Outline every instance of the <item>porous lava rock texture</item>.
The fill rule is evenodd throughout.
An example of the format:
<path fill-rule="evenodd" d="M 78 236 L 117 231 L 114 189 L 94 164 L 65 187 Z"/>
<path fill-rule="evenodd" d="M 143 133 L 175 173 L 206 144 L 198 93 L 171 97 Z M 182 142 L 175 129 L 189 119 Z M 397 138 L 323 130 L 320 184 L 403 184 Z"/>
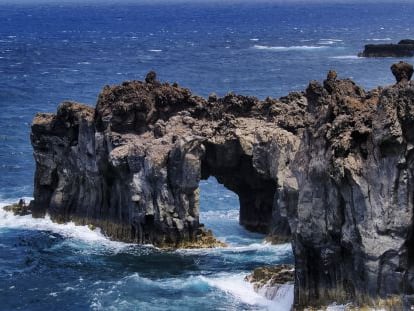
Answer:
<path fill-rule="evenodd" d="M 213 95 L 206 99 L 193 95 L 188 89 L 172 84 L 158 82 L 154 73 L 150 73 L 145 82 L 132 81 L 116 86 L 106 86 L 100 94 L 95 108 L 72 102 L 61 103 L 56 114 L 39 114 L 34 118 L 31 137 L 36 165 L 34 202 L 30 204 L 34 216 L 41 216 L 47 213 L 57 222 L 73 221 L 99 226 L 109 237 L 130 242 L 177 246 L 199 239 L 203 231 L 199 218 L 199 181 L 213 175 L 240 198 L 240 223 L 250 230 L 264 232 L 292 242 L 295 259 L 295 308 L 332 302 L 357 301 L 363 303 L 372 299 L 398 295 L 408 301 L 414 292 L 413 180 L 414 152 L 414 85 L 409 79 L 410 66 L 398 65 L 396 84 L 367 91 L 348 79 L 339 79 L 333 71 L 322 84 L 313 80 L 304 92 L 295 92 L 278 99 L 267 98 L 263 100 L 231 93 L 221 98 Z"/>

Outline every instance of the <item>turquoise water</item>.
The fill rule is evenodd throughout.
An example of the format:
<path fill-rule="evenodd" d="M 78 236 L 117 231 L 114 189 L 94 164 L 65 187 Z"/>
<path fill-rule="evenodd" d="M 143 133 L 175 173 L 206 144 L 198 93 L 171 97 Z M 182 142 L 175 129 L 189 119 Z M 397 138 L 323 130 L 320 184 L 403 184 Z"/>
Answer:
<path fill-rule="evenodd" d="M 230 91 L 261 97 L 278 97 L 295 90 L 303 90 L 310 80 L 322 80 L 329 69 L 336 69 L 341 77 L 350 77 L 365 87 L 394 83 L 388 67 L 399 59 L 362 59 L 355 56 L 368 43 L 387 43 L 414 37 L 412 22 L 414 4 L 408 3 L 297 4 L 277 2 L 212 3 L 128 4 L 49 4 L 5 5 L 0 2 L 0 202 L 5 203 L 32 196 L 34 165 L 29 138 L 31 120 L 36 112 L 53 112 L 61 101 L 71 99 L 94 105 L 99 92 L 104 85 L 135 79 L 142 79 L 149 70 L 156 70 L 161 80 L 176 81 L 204 97 L 213 91 L 222 96 Z M 289 295 L 270 301 L 255 293 L 249 284 L 243 281 L 245 275 L 259 265 L 294 262 L 290 245 L 271 246 L 263 243 L 263 236 L 248 232 L 238 225 L 238 198 L 212 179 L 201 182 L 201 220 L 221 239 L 229 243 L 228 249 L 161 251 L 151 246 L 136 246 L 110 241 L 97 231 L 71 224 L 57 225 L 46 219 L 32 220 L 30 216 L 16 217 L 0 210 L 0 310 L 285 310 L 289 309 Z"/>

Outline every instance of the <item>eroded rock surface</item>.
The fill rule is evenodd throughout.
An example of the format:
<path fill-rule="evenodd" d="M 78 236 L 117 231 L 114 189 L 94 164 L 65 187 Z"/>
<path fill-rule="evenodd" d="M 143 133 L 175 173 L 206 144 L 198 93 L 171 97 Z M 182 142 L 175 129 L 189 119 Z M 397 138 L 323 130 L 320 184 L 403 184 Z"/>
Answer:
<path fill-rule="evenodd" d="M 245 277 L 245 280 L 249 282 L 254 284 L 255 288 L 259 289 L 266 285 L 273 286 L 277 284 L 281 285 L 282 284 L 294 284 L 294 265 L 288 265 L 284 264 L 284 265 L 269 266 L 259 267 L 254 270 L 251 274 Z"/>
<path fill-rule="evenodd" d="M 198 240 L 205 231 L 199 221 L 199 180 L 213 175 L 240 198 L 240 223 L 251 230 L 269 233 L 276 237 L 292 240 L 295 259 L 295 306 L 325 305 L 329 302 L 360 301 L 403 294 L 408 301 L 414 290 L 413 185 L 414 139 L 414 84 L 408 81 L 391 86 L 366 91 L 348 79 L 340 79 L 331 71 L 323 83 L 312 81 L 305 91 L 293 93 L 279 99 L 258 100 L 254 97 L 229 94 L 221 98 L 213 95 L 206 100 L 175 84 L 160 83 L 152 73 L 147 76 L 147 82 L 131 81 L 118 86 L 104 87 L 95 109 L 72 102 L 61 103 L 56 114 L 38 114 L 33 121 L 31 136 L 36 164 L 35 189 L 32 211 L 37 217 L 49 213 L 55 221 L 73 221 L 100 226 L 110 237 L 131 242 L 178 246 Z"/>
<path fill-rule="evenodd" d="M 283 265 L 269 266 L 259 267 L 255 269 L 251 274 L 245 277 L 245 281 L 252 283 L 255 291 L 270 300 L 278 300 L 287 299 L 287 296 L 293 297 L 292 296 L 294 280 L 294 265 Z"/>
<path fill-rule="evenodd" d="M 405 62 L 400 61 L 399 63 L 394 64 L 391 66 L 391 70 L 397 81 L 397 83 L 406 82 L 410 80 L 413 74 L 414 70 L 412 65 Z"/>

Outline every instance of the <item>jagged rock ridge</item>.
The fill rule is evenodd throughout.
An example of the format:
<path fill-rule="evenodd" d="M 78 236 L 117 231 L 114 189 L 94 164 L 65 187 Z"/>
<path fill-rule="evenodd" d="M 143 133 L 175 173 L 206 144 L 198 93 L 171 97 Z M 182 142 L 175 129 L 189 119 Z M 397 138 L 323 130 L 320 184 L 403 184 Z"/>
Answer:
<path fill-rule="evenodd" d="M 412 66 L 400 63 L 393 71 L 400 82 L 392 86 L 366 91 L 348 79 L 340 80 L 333 71 L 322 84 L 312 81 L 304 92 L 293 93 L 279 99 L 265 99 L 229 94 L 222 98 L 212 95 L 207 100 L 194 95 L 187 89 L 157 81 L 154 72 L 148 75 L 145 82 L 133 81 L 105 88 L 100 95 L 95 109 L 72 102 L 61 103 L 56 114 L 38 114 L 33 121 L 31 136 L 36 164 L 34 203 L 30 204 L 34 215 L 41 216 L 48 212 L 55 221 L 73 220 L 99 226 L 111 237 L 125 241 L 179 246 L 186 242 L 198 240 L 203 231 L 199 221 L 198 186 L 200 179 L 214 176 L 229 189 L 238 194 L 240 201 L 240 223 L 251 230 L 267 232 L 283 240 L 292 239 L 295 258 L 295 303 L 298 307 L 350 300 L 364 302 L 370 299 L 403 294 L 407 300 L 414 292 L 413 184 L 414 130 L 414 84 L 410 81 Z"/>

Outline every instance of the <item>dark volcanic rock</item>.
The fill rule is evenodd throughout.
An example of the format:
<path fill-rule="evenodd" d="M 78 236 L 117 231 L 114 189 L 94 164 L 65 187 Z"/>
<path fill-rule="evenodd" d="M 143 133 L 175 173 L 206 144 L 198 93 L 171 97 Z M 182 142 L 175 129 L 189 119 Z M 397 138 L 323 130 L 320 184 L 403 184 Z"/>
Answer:
<path fill-rule="evenodd" d="M 155 71 L 152 71 L 148 72 L 148 73 L 145 78 L 145 82 L 148 83 L 152 83 L 156 82 L 156 73 Z"/>
<path fill-rule="evenodd" d="M 245 280 L 254 284 L 256 288 L 260 288 L 266 285 L 273 286 L 277 284 L 284 284 L 288 283 L 293 284 L 294 280 L 294 265 L 288 265 L 284 264 L 284 265 L 269 266 L 261 267 L 256 268 L 251 274 L 245 277 Z"/>
<path fill-rule="evenodd" d="M 414 71 L 412 65 L 401 61 L 401 62 L 394 64 L 391 66 L 391 70 L 396 79 L 397 83 L 410 81 Z"/>
<path fill-rule="evenodd" d="M 275 266 L 271 266 L 259 267 L 255 269 L 251 274 L 245 277 L 245 281 L 252 283 L 254 290 L 258 293 L 264 295 L 268 299 L 272 300 L 275 299 L 280 291 L 284 291 L 278 296 L 285 296 L 287 291 L 291 291 L 294 281 L 294 265 L 277 265 Z"/>
<path fill-rule="evenodd" d="M 404 40 L 400 40 L 398 43 L 399 45 L 408 44 L 413 44 L 414 46 L 414 40 L 410 39 L 402 39 Z"/>
<path fill-rule="evenodd" d="M 238 194 L 240 201 L 240 223 L 252 230 L 270 233 L 281 240 L 292 239 L 295 261 L 295 303 L 298 308 L 335 301 L 339 303 L 350 300 L 359 303 L 392 295 L 404 295 L 407 302 L 414 293 L 414 249 L 413 226 L 414 178 L 414 85 L 411 81 L 369 91 L 364 90 L 348 79 L 340 79 L 331 71 L 323 83 L 311 82 L 305 92 L 293 93 L 279 99 L 265 99 L 229 94 L 222 98 L 211 96 L 208 101 L 175 84 L 132 81 L 119 86 L 105 87 L 99 97 L 96 109 L 72 102 L 60 104 L 57 114 L 38 114 L 33 121 L 31 136 L 36 164 L 35 189 L 32 211 L 38 217 L 48 212 L 55 221 L 75 221 L 100 227 L 111 237 L 127 241 L 160 245 L 180 246 L 210 237 L 199 222 L 199 180 L 214 176 L 229 189 Z M 397 77 L 410 79 L 406 66 L 397 64 Z"/>
<path fill-rule="evenodd" d="M 401 41 L 397 44 L 371 44 L 365 45 L 364 51 L 358 55 L 364 57 L 414 57 L 414 40 L 406 39 Z"/>
<path fill-rule="evenodd" d="M 5 211 L 12 212 L 14 215 L 23 216 L 31 214 L 31 207 L 29 203 L 29 205 L 22 199 L 20 199 L 18 203 L 13 204 L 5 206 L 3 208 Z"/>

